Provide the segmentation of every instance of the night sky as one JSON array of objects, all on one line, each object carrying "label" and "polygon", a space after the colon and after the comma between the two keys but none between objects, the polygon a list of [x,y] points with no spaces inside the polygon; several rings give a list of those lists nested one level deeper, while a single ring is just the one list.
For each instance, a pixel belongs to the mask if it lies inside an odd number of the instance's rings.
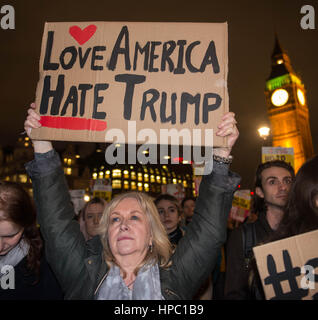
[{"label": "night sky", "polygon": [[[0,6],[10,3],[15,9],[15,30],[0,30],[0,81],[1,87],[0,146],[13,145],[22,131],[28,105],[35,99],[35,90],[39,75],[38,65],[44,22],[71,21],[135,21],[186,22],[228,22],[229,32],[229,68],[228,83],[231,111],[235,112],[240,132],[240,137],[233,151],[234,159],[232,169],[242,176],[242,187],[252,187],[255,170],[261,159],[261,147],[263,142],[256,132],[259,126],[265,124],[269,125],[264,94],[265,82],[271,71],[271,57],[276,32],[282,47],[289,55],[293,67],[304,83],[307,91],[307,98],[311,120],[310,122],[315,153],[318,151],[318,127],[316,123],[318,116],[318,90],[317,86],[318,66],[318,1],[298,0],[259,0],[255,1],[229,0],[216,1],[212,0],[181,1],[177,0],[146,1],[142,0],[134,1],[80,0],[4,1],[0,0]],[[315,8],[316,30],[304,30],[300,28],[301,7],[307,4],[311,5]]]}]

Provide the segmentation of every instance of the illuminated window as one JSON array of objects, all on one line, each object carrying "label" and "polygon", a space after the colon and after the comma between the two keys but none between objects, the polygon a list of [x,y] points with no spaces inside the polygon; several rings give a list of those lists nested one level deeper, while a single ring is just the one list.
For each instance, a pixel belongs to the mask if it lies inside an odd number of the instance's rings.
[{"label": "illuminated window", "polygon": [[148,182],[149,180],[149,175],[148,174],[144,174],[144,181]]},{"label": "illuminated window", "polygon": [[105,179],[109,179],[110,177],[110,172],[108,169],[105,174]]},{"label": "illuminated window", "polygon": [[149,185],[150,184],[146,183],[144,185],[144,190],[147,192],[149,192]]},{"label": "illuminated window", "polygon": [[72,164],[72,159],[68,158],[70,159],[67,159],[67,165],[71,166]]},{"label": "illuminated window", "polygon": [[172,179],[173,183],[173,184],[177,184],[177,179],[175,178]]},{"label": "illuminated window", "polygon": [[25,174],[19,174],[19,181],[22,183],[27,183],[27,175]]},{"label": "illuminated window", "polygon": [[277,64],[283,64],[283,59],[278,59],[277,62]]},{"label": "illuminated window", "polygon": [[131,178],[132,180],[136,180],[136,172],[132,171],[131,174]]},{"label": "illuminated window", "polygon": [[104,173],[105,172],[101,171],[99,173],[99,178],[103,179],[101,178],[103,178]]},{"label": "illuminated window", "polygon": [[143,177],[142,179],[142,173],[138,173],[138,181],[142,181]]},{"label": "illuminated window", "polygon": [[156,179],[157,183],[161,183],[161,177],[160,176],[156,176]]},{"label": "illuminated window", "polygon": [[117,179],[113,180],[112,181],[112,188],[115,189],[121,189],[121,180]]},{"label": "illuminated window", "polygon": [[129,177],[129,171],[128,170],[124,170],[123,172],[125,180],[126,179],[130,178]]},{"label": "illuminated window", "polygon": [[28,141],[27,143],[26,141],[24,144],[25,147],[28,147],[29,145]]},{"label": "illuminated window", "polygon": [[68,159],[66,158],[64,158],[64,163],[66,164]]},{"label": "illuminated window", "polygon": [[132,181],[131,184],[131,190],[136,190],[136,182]]},{"label": "illuminated window", "polygon": [[8,176],[6,176],[5,181],[10,181],[10,177]]},{"label": "illuminated window", "polygon": [[71,175],[72,173],[72,168],[68,168],[70,167],[66,168],[65,169],[64,171],[66,175]]},{"label": "illuminated window", "polygon": [[162,182],[163,184],[167,184],[167,180],[166,177],[162,177]]},{"label": "illuminated window", "polygon": [[178,181],[179,184],[182,184],[182,180],[180,178]]},{"label": "illuminated window", "polygon": [[25,141],[29,141],[30,140],[29,137],[25,137]]},{"label": "illuminated window", "polygon": [[97,173],[95,171],[92,175],[92,176],[94,180],[97,179]]},{"label": "illuminated window", "polygon": [[188,185],[186,180],[183,180],[183,185],[186,189]]},{"label": "illuminated window", "polygon": [[125,180],[124,181],[124,189],[127,190],[129,189],[129,181]]},{"label": "illuminated window", "polygon": [[143,185],[140,181],[137,185],[138,185],[138,191],[142,191],[143,189]]},{"label": "illuminated window", "polygon": [[112,171],[112,177],[118,178],[121,177],[121,170],[119,169],[115,169],[113,170]]},{"label": "illuminated window", "polygon": [[150,176],[150,181],[151,183],[155,183],[155,176],[153,175]]}]

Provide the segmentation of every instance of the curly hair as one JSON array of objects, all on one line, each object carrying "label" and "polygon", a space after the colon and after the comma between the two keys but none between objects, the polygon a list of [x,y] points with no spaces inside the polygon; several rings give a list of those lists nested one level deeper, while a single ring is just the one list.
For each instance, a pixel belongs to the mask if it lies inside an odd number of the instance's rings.
[{"label": "curly hair", "polygon": [[23,238],[29,245],[29,250],[27,256],[27,267],[29,272],[33,272],[39,279],[41,254],[43,245],[39,230],[36,223],[36,212],[32,200],[28,193],[24,190],[22,186],[17,183],[4,181],[0,181],[0,210],[4,212],[0,219],[12,222],[24,229],[23,234]]}]

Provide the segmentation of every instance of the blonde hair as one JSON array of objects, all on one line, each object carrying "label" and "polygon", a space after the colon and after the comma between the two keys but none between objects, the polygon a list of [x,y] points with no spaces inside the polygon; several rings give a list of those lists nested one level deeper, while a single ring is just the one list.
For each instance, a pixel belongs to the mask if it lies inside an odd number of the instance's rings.
[{"label": "blonde hair", "polygon": [[154,264],[158,263],[160,267],[167,268],[170,264],[170,258],[172,254],[172,247],[164,227],[161,222],[157,209],[151,198],[144,193],[138,192],[127,192],[117,196],[109,203],[105,209],[98,228],[98,232],[100,236],[103,247],[103,256],[109,268],[114,264],[117,264],[114,256],[111,251],[108,240],[108,233],[110,222],[110,215],[121,201],[128,198],[136,200],[145,214],[149,223],[152,239],[152,248],[147,253],[142,263],[136,267],[135,274],[137,274],[138,270],[144,265],[149,263]]}]

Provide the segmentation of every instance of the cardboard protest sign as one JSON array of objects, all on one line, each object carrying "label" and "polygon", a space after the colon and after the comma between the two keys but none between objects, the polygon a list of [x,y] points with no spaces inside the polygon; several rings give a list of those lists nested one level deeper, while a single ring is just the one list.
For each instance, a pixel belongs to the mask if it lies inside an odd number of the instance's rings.
[{"label": "cardboard protest sign", "polygon": [[250,214],[251,197],[250,190],[248,189],[241,189],[243,190],[239,190],[235,191],[233,198],[231,211],[230,212],[230,218],[237,221],[242,222],[244,221],[246,217]]},{"label": "cardboard protest sign", "polygon": [[266,298],[270,300],[297,300],[301,299],[306,300],[318,300],[318,252],[317,248],[318,238],[318,230],[314,231],[282,240],[259,246],[253,248],[256,259],[257,265],[261,278]]},{"label": "cardboard protest sign", "polygon": [[76,189],[74,190],[69,190],[71,198],[71,200],[73,204],[75,213],[78,215],[81,209],[84,207],[85,203],[84,199],[85,191],[84,189]]},{"label": "cardboard protest sign", "polygon": [[262,147],[262,163],[269,161],[277,160],[281,160],[286,162],[289,163],[294,169],[294,148],[274,147]]},{"label": "cardboard protest sign", "polygon": [[[37,111],[41,116],[42,128],[32,130],[31,139],[78,141],[113,142],[122,143],[142,143],[154,133],[158,137],[171,129],[191,131],[190,139],[184,138],[186,145],[205,145],[213,142],[214,146],[226,146],[226,139],[214,136],[204,140],[204,130],[216,128],[223,114],[229,110],[227,84],[228,62],[227,23],[173,23],[129,22],[59,22],[45,24],[39,65],[40,69],[40,77],[36,92]],[[154,144],[166,143],[158,138],[157,141],[151,140]],[[180,144],[169,140],[167,144]],[[198,143],[198,131],[202,136]],[[179,135],[174,132],[171,139]]]},{"label": "cardboard protest sign", "polygon": [[111,179],[107,179],[103,178],[104,179],[97,179],[92,181],[92,185],[93,197],[98,197],[103,199],[110,203],[112,195],[112,190]]},{"label": "cardboard protest sign", "polygon": [[165,193],[169,194],[173,196],[181,203],[181,202],[185,196],[185,190],[183,185],[181,184],[183,183],[180,183],[176,184],[170,184],[162,185],[161,188],[161,193],[165,194]]}]

